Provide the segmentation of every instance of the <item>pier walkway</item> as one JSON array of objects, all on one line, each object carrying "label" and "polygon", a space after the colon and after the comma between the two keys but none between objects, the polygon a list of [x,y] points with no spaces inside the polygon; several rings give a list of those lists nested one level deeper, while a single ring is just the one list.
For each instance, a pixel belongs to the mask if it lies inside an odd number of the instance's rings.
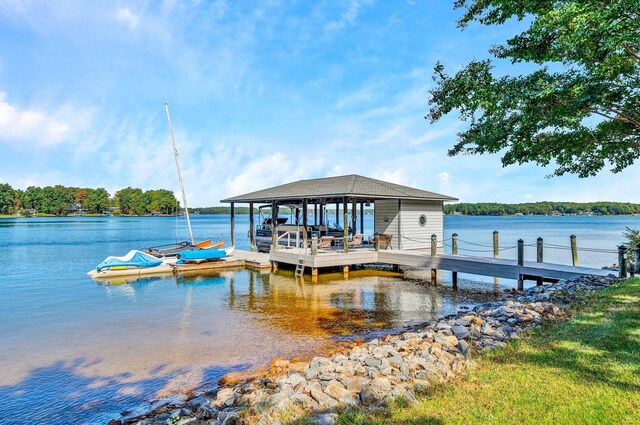
[{"label": "pier walkway", "polygon": [[343,267],[353,265],[378,263],[402,266],[410,266],[435,270],[443,270],[478,275],[498,277],[519,280],[541,280],[555,281],[575,276],[592,275],[605,276],[613,272],[607,270],[550,263],[542,263],[526,261],[521,265],[514,259],[507,259],[445,254],[441,252],[433,257],[428,250],[376,250],[367,248],[357,249],[348,252],[334,251],[320,251],[314,256],[310,255],[309,251],[298,248],[282,248],[267,254],[272,262],[296,265],[303,260],[305,268],[311,268],[312,274],[317,274],[317,269],[327,267]]}]

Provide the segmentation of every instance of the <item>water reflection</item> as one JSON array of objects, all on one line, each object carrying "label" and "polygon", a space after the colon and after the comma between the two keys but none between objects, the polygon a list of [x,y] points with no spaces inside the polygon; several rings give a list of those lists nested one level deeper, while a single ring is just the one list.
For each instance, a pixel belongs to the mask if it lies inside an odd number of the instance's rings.
[{"label": "water reflection", "polygon": [[[81,424],[132,408],[145,400],[176,393],[186,388],[213,385],[225,373],[263,365],[274,357],[305,357],[324,351],[339,339],[371,336],[417,322],[426,321],[468,305],[486,300],[492,294],[450,290],[371,271],[353,271],[348,280],[339,276],[325,276],[316,284],[298,280],[288,273],[268,274],[243,270],[228,271],[213,271],[205,276],[153,277],[132,282],[117,280],[89,284],[103,293],[102,305],[91,314],[75,318],[69,324],[62,319],[32,333],[33,339],[21,338],[18,331],[10,330],[5,338],[12,351],[10,355],[0,352],[0,394],[7,402],[0,404],[0,417],[8,412],[7,406],[20,415],[50,418],[49,422],[69,422],[69,413]],[[35,403],[44,397],[54,398],[55,402]]]}]

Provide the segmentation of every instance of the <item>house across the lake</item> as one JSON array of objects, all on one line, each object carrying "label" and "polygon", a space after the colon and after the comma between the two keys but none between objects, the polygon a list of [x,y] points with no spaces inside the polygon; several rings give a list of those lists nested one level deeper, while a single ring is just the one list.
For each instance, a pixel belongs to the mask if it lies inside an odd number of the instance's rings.
[{"label": "house across the lake", "polygon": [[[334,245],[345,246],[349,242],[363,238],[365,245],[373,235],[364,235],[364,214],[372,209],[374,216],[374,235],[384,235],[389,248],[406,250],[429,248],[432,234],[437,236],[438,241],[443,241],[443,202],[454,202],[459,200],[450,196],[353,174],[349,175],[297,181],[228,198],[220,202],[231,203],[232,244],[235,244],[234,211],[235,204],[248,204],[250,208],[250,234],[251,246],[264,250],[286,246],[307,246],[309,239],[314,236],[320,238],[333,236]],[[267,213],[262,215],[262,220],[254,226],[254,207],[259,207]],[[290,218],[280,217],[279,210],[289,211]]]}]

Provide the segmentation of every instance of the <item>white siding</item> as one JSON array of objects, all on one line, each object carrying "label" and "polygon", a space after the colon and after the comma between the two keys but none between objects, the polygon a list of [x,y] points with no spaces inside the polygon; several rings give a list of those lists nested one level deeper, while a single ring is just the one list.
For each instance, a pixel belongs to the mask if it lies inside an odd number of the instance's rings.
[{"label": "white siding", "polygon": [[374,204],[375,208],[374,215],[374,232],[379,233],[385,233],[392,234],[391,247],[398,250],[399,233],[398,200],[376,200]]},{"label": "white siding", "polygon": [[[437,234],[438,247],[442,247],[443,235],[443,204],[439,201],[414,201],[402,200],[400,215],[402,238],[401,245],[402,249],[430,249],[430,240],[432,234]],[[420,226],[419,219],[423,213],[427,219],[425,226]]]}]

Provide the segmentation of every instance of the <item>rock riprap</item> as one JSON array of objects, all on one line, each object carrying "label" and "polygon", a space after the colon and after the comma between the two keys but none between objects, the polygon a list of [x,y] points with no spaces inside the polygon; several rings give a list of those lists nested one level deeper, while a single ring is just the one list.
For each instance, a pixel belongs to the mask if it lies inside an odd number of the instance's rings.
[{"label": "rock riprap", "polygon": [[264,424],[285,423],[297,417],[311,414],[317,423],[331,423],[336,418],[331,412],[344,407],[359,405],[375,406],[400,396],[410,401],[415,400],[415,391],[459,377],[473,366],[472,354],[504,346],[507,340],[517,338],[525,329],[538,326],[543,319],[559,320],[566,317],[566,307],[580,300],[586,293],[605,288],[618,280],[611,274],[609,277],[580,277],[550,285],[532,287],[521,293],[514,293],[494,302],[488,302],[476,306],[470,311],[462,311],[435,321],[416,326],[407,332],[353,345],[330,357],[316,357],[308,362],[292,362],[277,359],[270,365],[280,372],[279,376],[258,378],[194,397],[179,405],[161,406],[145,415],[121,420],[114,420],[111,424],[240,424],[251,423]]}]

